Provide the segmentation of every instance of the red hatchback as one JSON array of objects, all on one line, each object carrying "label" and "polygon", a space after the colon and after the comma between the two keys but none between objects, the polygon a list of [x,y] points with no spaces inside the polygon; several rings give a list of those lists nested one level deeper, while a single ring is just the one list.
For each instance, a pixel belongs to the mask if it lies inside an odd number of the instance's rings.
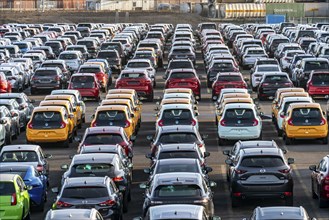
[{"label": "red hatchback", "polygon": [[172,69],[170,72],[168,77],[165,83],[165,87],[166,89],[171,88],[188,88],[192,90],[197,100],[201,100],[201,84],[199,79],[196,73],[195,69]]},{"label": "red hatchback", "polygon": [[148,101],[152,102],[154,97],[153,88],[154,79],[150,78],[148,74],[148,71],[144,69],[130,69],[126,70],[123,70],[120,74],[116,82],[115,87],[117,89],[134,89],[140,97],[145,97]]},{"label": "red hatchback", "polygon": [[88,98],[92,98],[99,102],[100,98],[100,86],[97,79],[96,75],[92,73],[77,73],[72,75],[69,84],[68,89],[74,89],[79,91],[81,95],[84,99]]},{"label": "red hatchback", "polygon": [[322,72],[315,72],[313,71],[310,75],[310,77],[308,81],[306,86],[306,90],[309,94],[311,96],[328,96],[329,94],[329,73],[328,71]]},{"label": "red hatchback", "polygon": [[104,68],[102,65],[94,64],[83,64],[85,65],[81,65],[78,71],[78,73],[94,73],[96,76],[100,84],[101,88],[104,92],[108,92],[107,91],[109,84],[109,77]]},{"label": "red hatchback", "polygon": [[241,73],[239,72],[224,72],[222,73],[218,73],[215,81],[213,82],[212,87],[212,96],[213,100],[217,100],[218,97],[222,89],[227,88],[243,88],[247,89],[247,84],[244,79]]},{"label": "red hatchback", "polygon": [[12,92],[12,88],[10,83],[6,78],[5,74],[2,72],[0,72],[0,93],[10,93]]}]

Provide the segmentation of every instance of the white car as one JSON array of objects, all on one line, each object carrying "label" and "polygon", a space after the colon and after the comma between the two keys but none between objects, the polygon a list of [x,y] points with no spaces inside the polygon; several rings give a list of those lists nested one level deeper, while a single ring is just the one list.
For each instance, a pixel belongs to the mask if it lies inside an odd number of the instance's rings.
[{"label": "white car", "polygon": [[168,105],[161,106],[161,110],[156,114],[157,118],[156,123],[156,129],[163,126],[178,125],[189,125],[196,126],[197,130],[198,128],[198,121],[197,117],[199,113],[195,111],[193,106],[189,104],[166,104]]},{"label": "white car", "polygon": [[239,103],[234,103],[232,104],[227,104],[224,108],[220,114],[220,118],[218,122],[218,141],[219,145],[224,144],[224,140],[245,140],[258,139],[262,139],[262,126],[261,113],[256,112],[257,107],[255,104]]},{"label": "white car", "polygon": [[282,124],[284,120],[287,110],[290,104],[295,103],[301,103],[299,102],[308,103],[312,103],[313,101],[314,100],[310,97],[302,97],[295,96],[291,97],[286,97],[281,101],[281,105],[276,108],[280,109],[278,110],[278,114],[276,120],[276,126],[278,133],[279,136],[282,136]]},{"label": "white car", "polygon": [[243,55],[241,61],[242,61],[241,64],[244,69],[249,68],[249,69],[254,66],[254,64],[259,57],[268,57],[268,56],[263,48],[259,47],[251,47],[246,50],[246,51]]},{"label": "white car", "polygon": [[126,64],[125,70],[136,69],[146,69],[148,72],[150,78],[155,78],[156,72],[156,71],[151,62],[149,59],[133,59],[129,61],[128,60],[127,66]]},{"label": "white car", "polygon": [[0,146],[4,146],[6,143],[6,130],[4,125],[2,124],[0,124]]},{"label": "white car", "polygon": [[221,91],[217,99],[216,104],[218,104],[222,102],[222,99],[224,94],[233,93],[244,93],[248,94],[248,90],[247,89],[239,88],[223,88],[225,89],[221,89]]},{"label": "white car", "polygon": [[251,76],[251,84],[253,91],[257,91],[256,90],[264,74],[265,73],[282,72],[280,66],[278,65],[273,65],[265,64],[267,65],[262,65],[256,66],[254,71]]},{"label": "white car", "polygon": [[303,50],[288,50],[286,51],[285,51],[282,58],[280,58],[280,61],[281,67],[283,70],[287,70],[289,67],[294,56],[294,55],[299,54],[305,54],[305,51]]},{"label": "white car", "polygon": [[75,72],[79,69],[80,66],[83,62],[83,54],[79,51],[62,51],[57,59],[64,60],[70,71]]}]

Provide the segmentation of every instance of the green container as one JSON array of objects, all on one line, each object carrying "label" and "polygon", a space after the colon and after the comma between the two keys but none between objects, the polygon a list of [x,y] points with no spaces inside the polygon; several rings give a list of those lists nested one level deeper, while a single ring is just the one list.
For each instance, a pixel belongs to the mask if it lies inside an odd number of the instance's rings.
[{"label": "green container", "polygon": [[266,5],[266,13],[267,15],[271,14],[275,14],[286,15],[286,17],[304,17],[304,4],[302,3],[269,3],[267,4]]}]

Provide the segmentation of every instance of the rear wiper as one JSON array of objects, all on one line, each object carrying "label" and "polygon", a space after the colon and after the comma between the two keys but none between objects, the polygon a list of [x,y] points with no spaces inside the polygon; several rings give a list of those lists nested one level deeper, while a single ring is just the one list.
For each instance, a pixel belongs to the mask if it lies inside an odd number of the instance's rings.
[{"label": "rear wiper", "polygon": [[247,167],[254,168],[264,168],[264,166],[255,165],[253,166],[249,166]]}]

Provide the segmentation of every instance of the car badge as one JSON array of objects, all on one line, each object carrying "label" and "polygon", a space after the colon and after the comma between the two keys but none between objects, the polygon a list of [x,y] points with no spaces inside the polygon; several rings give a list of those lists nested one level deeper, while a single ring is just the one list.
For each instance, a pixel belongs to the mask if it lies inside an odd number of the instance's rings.
[{"label": "car badge", "polygon": [[265,173],[267,171],[264,169],[260,169],[260,173]]},{"label": "car badge", "polygon": [[49,124],[47,123],[45,123],[46,128]]},{"label": "car badge", "polygon": [[108,123],[111,125],[109,126],[113,126],[113,122]]},{"label": "car badge", "polygon": [[176,125],[180,123],[179,122],[177,119],[175,122]]},{"label": "car badge", "polygon": [[306,118],[305,123],[308,123],[310,121],[307,119]]},{"label": "car badge", "polygon": [[238,120],[237,123],[240,124],[241,122],[241,120]]}]

